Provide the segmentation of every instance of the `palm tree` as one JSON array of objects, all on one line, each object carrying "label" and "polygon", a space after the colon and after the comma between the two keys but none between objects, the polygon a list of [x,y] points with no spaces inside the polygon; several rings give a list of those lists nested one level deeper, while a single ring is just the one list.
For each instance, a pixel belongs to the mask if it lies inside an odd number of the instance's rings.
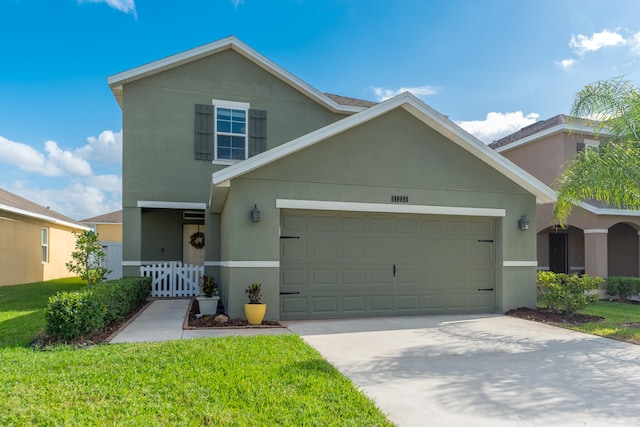
[{"label": "palm tree", "polygon": [[607,205],[619,208],[632,209],[640,209],[640,89],[632,83],[619,78],[592,83],[577,93],[570,114],[578,120],[591,119],[594,126],[594,134],[600,142],[599,147],[582,151],[572,160],[567,163],[566,168],[558,177],[554,184],[558,194],[558,199],[554,209],[554,216],[563,225],[575,206],[586,200],[595,199]]}]

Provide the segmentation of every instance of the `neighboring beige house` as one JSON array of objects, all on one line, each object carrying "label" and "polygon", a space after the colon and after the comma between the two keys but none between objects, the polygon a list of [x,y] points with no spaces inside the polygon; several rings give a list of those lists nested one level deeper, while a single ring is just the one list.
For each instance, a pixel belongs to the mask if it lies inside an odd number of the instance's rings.
[{"label": "neighboring beige house", "polygon": [[95,231],[101,241],[106,242],[122,242],[122,210],[118,210],[113,212],[81,220],[81,222]]},{"label": "neighboring beige house", "polygon": [[72,232],[81,232],[89,228],[72,219],[0,188],[0,286],[29,283],[72,276],[66,268],[65,263],[71,260],[71,253],[75,247],[75,237]]},{"label": "neighboring beige house", "polygon": [[[609,276],[640,276],[639,247],[640,211],[611,209],[595,201],[590,201],[575,209],[568,219],[566,228],[558,227],[552,218],[553,204],[539,204],[537,209],[538,259],[539,269],[557,272],[574,273],[584,273],[605,278]],[[594,134],[594,122],[587,120],[578,120],[562,114],[546,120],[537,122],[489,145],[498,152],[546,184],[551,186],[555,179],[563,169],[566,162],[573,158],[578,151],[600,145]]]},{"label": "neighboring beige house", "polygon": [[[261,282],[268,319],[307,319],[465,313],[499,313],[521,306],[535,307],[536,232],[518,228],[518,218],[528,215],[535,229],[536,203],[554,202],[553,191],[408,92],[378,104],[320,92],[232,36],[110,76],[107,80],[123,114],[123,268],[125,276],[155,271],[153,292],[169,296],[197,292],[197,284],[186,289],[173,286],[188,273],[184,263],[200,268],[220,281],[222,298],[230,317],[244,316],[245,290],[252,282]],[[156,284],[171,276],[170,288],[156,288]],[[330,66],[326,69],[339,77],[339,70]]]}]

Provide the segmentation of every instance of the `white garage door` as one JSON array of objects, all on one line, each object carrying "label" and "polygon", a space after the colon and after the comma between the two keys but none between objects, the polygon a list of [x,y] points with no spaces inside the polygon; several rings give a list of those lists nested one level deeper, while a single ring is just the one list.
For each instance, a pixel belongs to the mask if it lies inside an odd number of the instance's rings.
[{"label": "white garage door", "polygon": [[422,215],[283,210],[281,214],[281,284],[281,320],[433,314],[495,312],[495,219],[485,218]]}]

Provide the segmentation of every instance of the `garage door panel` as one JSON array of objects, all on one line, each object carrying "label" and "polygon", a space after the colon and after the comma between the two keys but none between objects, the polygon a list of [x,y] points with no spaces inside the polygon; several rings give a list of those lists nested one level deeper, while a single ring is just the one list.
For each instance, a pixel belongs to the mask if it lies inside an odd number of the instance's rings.
[{"label": "garage door panel", "polygon": [[494,219],[395,214],[362,214],[331,212],[282,211],[282,235],[300,236],[300,239],[281,239],[281,292],[299,292],[298,295],[281,295],[282,319],[327,318],[477,312],[495,312],[495,291],[477,291],[495,288],[495,250],[494,245],[495,223]]}]

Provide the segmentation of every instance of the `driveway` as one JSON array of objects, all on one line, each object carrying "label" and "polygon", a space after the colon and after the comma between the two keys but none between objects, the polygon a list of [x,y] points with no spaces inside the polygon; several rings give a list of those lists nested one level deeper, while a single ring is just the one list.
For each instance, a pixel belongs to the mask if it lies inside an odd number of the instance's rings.
[{"label": "driveway", "polygon": [[634,426],[640,425],[640,346],[625,343],[505,316],[476,316],[468,315],[322,321],[305,321],[287,322],[289,329],[301,336],[370,397],[399,426]]}]

